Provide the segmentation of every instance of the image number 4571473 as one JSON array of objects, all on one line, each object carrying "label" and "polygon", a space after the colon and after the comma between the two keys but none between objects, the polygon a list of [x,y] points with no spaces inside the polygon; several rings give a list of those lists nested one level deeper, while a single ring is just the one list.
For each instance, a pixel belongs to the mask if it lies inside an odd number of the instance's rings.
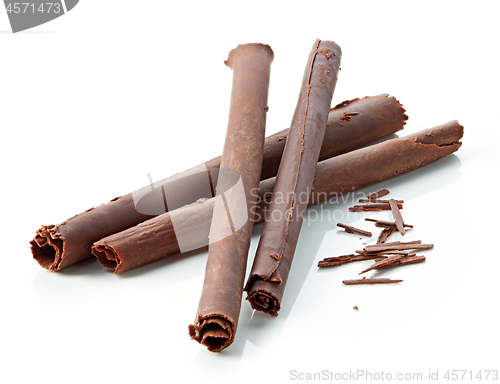
[{"label": "image number 4571473", "polygon": [[79,0],[30,0],[20,1],[4,0],[5,7],[13,33],[29,29],[48,22],[67,13],[76,6]]}]

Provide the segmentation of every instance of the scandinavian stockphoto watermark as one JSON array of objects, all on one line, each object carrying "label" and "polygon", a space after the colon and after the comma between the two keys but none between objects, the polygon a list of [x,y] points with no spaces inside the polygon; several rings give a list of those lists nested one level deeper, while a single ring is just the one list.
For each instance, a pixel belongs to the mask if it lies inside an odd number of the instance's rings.
[{"label": "scandinavian stockphoto watermark", "polygon": [[[259,223],[266,221],[280,222],[285,216],[289,221],[302,220],[305,226],[317,222],[337,222],[345,220],[357,220],[361,214],[344,209],[346,204],[353,204],[361,198],[366,198],[366,194],[357,191],[343,194],[312,190],[299,193],[273,193],[271,180],[263,181],[262,189],[256,188],[247,191],[238,172],[231,169],[208,168],[204,163],[196,167],[162,180],[154,182],[152,176],[148,174],[149,185],[132,193],[135,208],[138,213],[153,217],[169,212],[168,219],[171,223],[181,252],[186,252],[206,245],[208,238],[210,244],[219,241],[241,230],[249,220]],[[215,235],[209,237],[211,218],[216,218],[222,229]],[[323,202],[330,203],[317,205],[313,208],[299,212],[293,207],[313,205]],[[287,210],[269,210],[271,200],[275,204],[285,206]],[[246,203],[247,198],[257,203],[248,210]],[[337,208],[341,205],[342,209]]]},{"label": "scandinavian stockphoto watermark", "polygon": [[48,1],[40,0],[18,1],[4,0],[6,10],[13,33],[20,32],[51,21],[65,14],[74,8],[78,4],[79,0],[50,0]]}]

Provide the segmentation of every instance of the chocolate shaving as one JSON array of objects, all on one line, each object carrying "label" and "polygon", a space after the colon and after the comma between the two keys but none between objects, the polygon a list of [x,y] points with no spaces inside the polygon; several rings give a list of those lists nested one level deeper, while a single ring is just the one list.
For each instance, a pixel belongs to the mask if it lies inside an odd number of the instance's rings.
[{"label": "chocolate shaving", "polygon": [[375,252],[370,252],[370,253],[363,250],[356,250],[356,253],[363,255],[369,256],[370,255],[378,256],[387,255],[403,255],[405,256],[409,254],[409,251],[405,250],[390,250]]},{"label": "chocolate shaving", "polygon": [[363,249],[369,253],[393,250],[399,250],[422,249],[431,249],[435,246],[432,244],[421,244],[420,240],[411,242],[404,243],[398,242],[372,245],[368,245]]},{"label": "chocolate shaving", "polygon": [[373,265],[359,273],[360,275],[369,271],[380,268],[381,267],[383,268],[395,263],[396,262],[400,260],[401,260],[402,256],[398,255],[394,256],[392,256],[388,258],[382,260],[376,261]]},{"label": "chocolate shaving", "polygon": [[[376,203],[374,204],[360,205],[356,205],[352,207],[348,208],[350,212],[363,212],[374,211],[391,210],[391,207],[389,203]],[[403,208],[402,204],[397,204],[398,208],[401,209]]]},{"label": "chocolate shaving", "polygon": [[[380,220],[368,218],[365,218],[365,222],[366,221],[374,222],[376,227],[386,228],[390,228],[397,229],[396,227],[396,223],[395,222]],[[404,223],[404,227],[412,228],[415,226]]]},{"label": "chocolate shaving", "polygon": [[372,237],[372,233],[371,232],[356,228],[345,224],[339,223],[338,222],[337,226],[345,229],[345,232],[363,235],[368,237]]},{"label": "chocolate shaving", "polygon": [[378,198],[386,195],[390,193],[390,191],[386,189],[383,189],[379,191],[368,195],[366,198],[366,199],[371,200],[378,199]]},{"label": "chocolate shaving", "polygon": [[396,228],[388,227],[390,228],[385,228],[381,231],[377,240],[377,244],[384,244],[387,239],[393,232],[395,229]]},{"label": "chocolate shaving", "polygon": [[404,228],[404,222],[398,206],[398,204],[394,199],[390,199],[389,202],[392,212],[393,215],[395,220],[396,226],[401,235],[403,236],[406,234],[406,230]]},{"label": "chocolate shaving", "polygon": [[358,255],[352,254],[350,255],[346,255],[334,257],[326,258],[319,262],[318,267],[338,266],[354,262],[360,261],[371,260],[379,258],[383,258],[386,256],[374,255]]},{"label": "chocolate shaving", "polygon": [[401,259],[398,260],[391,264],[383,265],[379,265],[375,267],[375,263],[372,267],[373,270],[377,270],[382,269],[396,267],[423,262],[427,259],[424,255],[420,255],[418,256],[414,254],[406,256],[401,256]]},{"label": "chocolate shaving", "polygon": [[372,285],[373,284],[382,284],[399,283],[403,281],[404,280],[392,280],[388,278],[370,278],[364,279],[349,280],[346,280],[342,281],[343,284],[348,285],[353,285],[368,284]]},{"label": "chocolate shaving", "polygon": [[[389,203],[389,200],[375,199],[359,199],[358,202],[361,203]],[[404,204],[404,200],[396,200],[396,202],[400,204]]]}]

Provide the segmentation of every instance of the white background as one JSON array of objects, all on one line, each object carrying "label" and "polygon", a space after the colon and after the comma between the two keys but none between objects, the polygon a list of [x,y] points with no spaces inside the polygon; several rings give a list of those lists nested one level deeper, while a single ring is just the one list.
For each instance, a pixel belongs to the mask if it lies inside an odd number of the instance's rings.
[{"label": "white background", "polygon": [[[2,186],[0,297],[0,383],[162,383],[195,379],[199,382],[288,382],[300,373],[330,371],[336,374],[365,369],[372,373],[428,373],[438,370],[441,380],[447,370],[499,370],[498,249],[498,149],[499,31],[496,2],[337,2],[241,2],[83,1],[61,18],[22,33],[11,34],[6,12],[0,12],[0,110]],[[370,261],[319,271],[315,264],[325,257],[341,255],[360,248],[365,241],[340,231],[335,221],[305,223],[278,319],[253,312],[244,299],[235,343],[221,354],[213,354],[188,338],[187,326],[194,320],[202,285],[207,249],[175,256],[115,277],[91,259],[56,274],[43,269],[32,259],[28,242],[41,224],[55,223],[147,184],[149,172],[156,181],[221,154],[226,130],[232,74],[223,64],[229,51],[240,43],[259,42],[270,44],[275,53],[269,94],[268,135],[286,128],[291,121],[307,56],[316,37],[334,40],[343,48],[342,64],[333,104],[355,97],[388,93],[402,101],[410,118],[402,135],[456,119],[466,128],[460,152],[421,169],[360,191],[366,193],[388,188],[393,198],[405,200],[404,219],[416,227],[403,239],[435,243],[426,262],[377,274],[405,280],[400,285],[343,287],[341,280],[354,278]],[[374,228],[364,217],[391,218],[388,212],[345,216],[352,200],[343,204],[322,206],[346,222],[365,229]],[[249,259],[251,264],[262,226],[255,227]]]}]

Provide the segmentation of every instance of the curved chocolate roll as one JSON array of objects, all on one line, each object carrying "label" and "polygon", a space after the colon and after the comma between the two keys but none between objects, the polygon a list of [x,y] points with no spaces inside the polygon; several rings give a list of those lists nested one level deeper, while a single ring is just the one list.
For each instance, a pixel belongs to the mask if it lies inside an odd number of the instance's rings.
[{"label": "curved chocolate roll", "polygon": [[[217,170],[220,165],[220,156],[190,169],[157,182],[152,185],[112,200],[108,203],[81,213],[57,225],[44,226],[36,232],[35,238],[30,242],[33,257],[43,267],[53,271],[57,271],[91,256],[91,248],[93,243],[103,238],[135,226],[142,222],[164,213],[194,202],[201,198],[213,198],[213,184],[217,179]],[[407,117],[401,104],[393,97],[384,94],[376,96],[364,97],[344,102],[331,109],[320,158],[322,160],[341,154],[403,129]],[[267,137],[264,148],[264,157],[261,178],[263,180],[276,175],[286,141],[288,129]],[[134,195],[142,195],[137,204],[137,210]],[[168,204],[165,204],[164,193],[169,195]]]},{"label": "curved chocolate roll", "polygon": [[[331,101],[337,80],[341,57],[341,48],[333,42],[318,40],[313,48],[304,78],[301,91],[276,179],[276,183],[272,196],[268,215],[257,250],[250,276],[245,287],[246,292],[256,289],[260,292],[272,291],[274,285],[284,284],[282,273],[287,275],[291,266],[303,219],[303,215],[307,207],[325,131]],[[263,310],[275,315],[280,307],[269,308],[269,299],[262,293],[256,296],[252,294],[250,302],[254,309]]]},{"label": "curved chocolate roll", "polygon": [[269,82],[271,64],[274,57],[273,52],[268,45],[258,44],[247,44],[239,46],[230,52],[225,64],[233,70],[233,78],[228,128],[221,163],[210,231],[210,239],[205,277],[197,314],[194,324],[189,326],[189,334],[192,339],[204,345],[212,352],[218,352],[228,347],[234,340],[239,318],[247,260],[254,220],[252,214],[255,210],[262,167]]},{"label": "curved chocolate roll", "polygon": [[[419,141],[418,137],[434,131],[435,129],[425,130],[406,139],[394,139],[338,156],[318,163],[309,205],[313,205],[352,191],[383,181],[418,168],[451,154],[460,148],[463,128],[456,120],[440,126],[444,134],[439,144],[428,142],[424,144]],[[174,254],[180,251],[176,235],[183,238],[189,235],[190,243],[186,245],[191,249],[197,249],[207,245],[210,226],[215,199],[202,199],[195,203],[154,218],[126,230],[104,238],[94,244],[92,251],[102,265],[112,270],[117,274]],[[274,188],[275,178],[260,182],[259,203],[254,217],[256,224],[264,221],[269,208],[269,199]],[[269,305],[276,308],[284,292],[278,289],[273,295]],[[259,295],[258,291],[252,290],[251,295]],[[176,223],[175,228],[172,224],[172,215]]]}]

